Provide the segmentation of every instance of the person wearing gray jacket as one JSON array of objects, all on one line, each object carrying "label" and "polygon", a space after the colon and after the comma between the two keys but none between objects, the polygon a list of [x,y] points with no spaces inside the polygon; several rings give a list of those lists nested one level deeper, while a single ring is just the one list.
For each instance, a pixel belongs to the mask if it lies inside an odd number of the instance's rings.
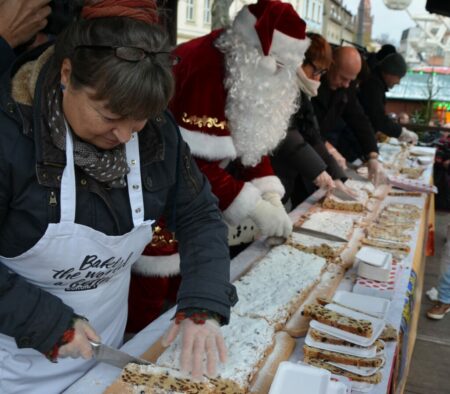
[{"label": "person wearing gray jacket", "polygon": [[182,281],[178,294],[176,319],[167,338],[172,340],[180,330],[184,341],[195,344],[182,355],[193,375],[202,375],[204,343],[212,362],[207,372],[212,374],[216,353],[224,361],[225,351],[219,325],[228,323],[231,306],[237,302],[236,290],[229,282],[229,258],[225,226],[208,182],[198,169],[171,115],[165,109],[173,91],[172,63],[177,60],[170,55],[166,37],[157,26],[127,17],[92,18],[73,23],[59,38],[55,46],[41,47],[23,55],[1,80],[0,99],[0,366],[2,373],[0,393],[60,393],[93,365],[90,341],[100,341],[115,348],[121,344],[126,321],[128,289],[131,266],[152,237],[152,223],[164,214],[171,228],[178,233]]}]

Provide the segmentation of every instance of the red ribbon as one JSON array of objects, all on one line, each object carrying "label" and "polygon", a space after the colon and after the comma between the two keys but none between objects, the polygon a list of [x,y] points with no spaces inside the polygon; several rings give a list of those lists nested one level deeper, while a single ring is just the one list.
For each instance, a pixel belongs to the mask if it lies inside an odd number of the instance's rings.
[{"label": "red ribbon", "polygon": [[127,17],[142,21],[148,24],[158,24],[158,14],[156,2],[155,0],[102,0],[95,4],[83,7],[82,16],[85,19],[93,19],[107,17]]}]

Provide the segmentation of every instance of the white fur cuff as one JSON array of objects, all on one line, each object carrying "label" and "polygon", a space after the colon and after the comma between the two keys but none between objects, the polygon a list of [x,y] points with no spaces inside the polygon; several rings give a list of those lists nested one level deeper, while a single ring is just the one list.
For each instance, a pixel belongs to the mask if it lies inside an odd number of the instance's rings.
[{"label": "white fur cuff", "polygon": [[246,182],[240,192],[235,198],[231,204],[223,212],[224,217],[226,221],[232,225],[238,225],[242,220],[248,216],[250,212],[254,209],[257,203],[261,198],[261,194],[260,190],[250,183]]},{"label": "white fur cuff", "polygon": [[192,131],[179,126],[183,138],[188,145],[193,155],[194,156],[203,159],[212,160],[235,159],[237,154],[231,136],[224,136],[222,137],[209,134],[199,131]]},{"label": "white fur cuff", "polygon": [[143,276],[158,277],[162,277],[173,276],[177,275],[180,271],[180,258],[178,253],[166,256],[151,256],[141,255],[139,259],[133,264],[132,269],[133,272]]},{"label": "white fur cuff", "polygon": [[264,177],[253,179],[251,183],[260,190],[261,194],[268,192],[275,192],[280,195],[280,199],[284,196],[285,192],[284,186],[282,184],[280,180],[277,176],[267,176]]}]

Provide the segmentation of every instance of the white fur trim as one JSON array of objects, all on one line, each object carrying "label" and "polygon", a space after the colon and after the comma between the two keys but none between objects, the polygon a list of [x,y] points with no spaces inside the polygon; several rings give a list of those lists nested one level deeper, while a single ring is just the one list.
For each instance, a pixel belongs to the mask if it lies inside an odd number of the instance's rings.
[{"label": "white fur trim", "polygon": [[269,53],[271,55],[284,64],[288,66],[293,66],[296,68],[302,64],[304,59],[304,55],[308,48],[310,44],[310,39],[306,37],[306,38],[302,40],[295,38],[289,36],[277,30],[274,30],[272,38],[272,41]]},{"label": "white fur trim", "polygon": [[239,34],[246,44],[250,46],[258,49],[262,55],[262,49],[259,37],[254,27],[257,21],[256,17],[249,11],[248,6],[244,6],[238,13],[235,18],[233,22],[232,27],[233,32]]},{"label": "white fur trim", "polygon": [[160,277],[164,277],[177,275],[180,271],[180,258],[178,253],[166,256],[151,256],[141,255],[139,259],[134,263],[132,267],[132,271],[143,276]]},{"label": "white fur trim", "polygon": [[279,197],[283,197],[285,193],[285,189],[279,178],[276,176],[267,176],[265,177],[257,178],[252,180],[251,183],[260,190],[261,194],[268,192],[275,192],[281,196]]},{"label": "white fur trim", "polygon": [[233,201],[223,213],[225,220],[232,225],[238,225],[242,220],[248,216],[251,211],[255,208],[256,204],[261,198],[261,194],[260,190],[250,183],[246,182],[240,192]]},{"label": "white fur trim", "polygon": [[189,146],[191,151],[194,156],[199,158],[213,160],[235,159],[237,154],[233,141],[230,135],[221,137],[207,134],[198,130],[194,131],[186,129],[180,126],[180,130],[183,138]]}]

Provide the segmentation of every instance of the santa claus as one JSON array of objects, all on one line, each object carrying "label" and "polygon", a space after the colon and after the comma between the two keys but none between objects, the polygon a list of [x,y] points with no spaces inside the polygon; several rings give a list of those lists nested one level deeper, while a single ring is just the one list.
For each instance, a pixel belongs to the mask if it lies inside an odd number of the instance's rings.
[{"label": "santa claus", "polygon": [[[296,71],[301,65],[310,40],[305,35],[306,25],[290,4],[279,1],[260,0],[255,4],[247,5],[239,12],[230,28],[213,31],[209,34],[180,45],[174,52],[181,60],[174,70],[176,82],[176,91],[170,107],[180,128],[181,132],[200,168],[211,184],[213,193],[217,196],[225,221],[232,226],[238,226],[230,231],[229,239],[231,244],[249,241],[253,235],[252,228],[265,235],[287,237],[292,230],[292,223],[281,202],[284,189],[279,179],[274,175],[268,155],[285,136],[291,115],[296,112],[298,88]],[[160,253],[157,248],[151,248],[134,267],[136,275],[151,276],[177,273],[179,263],[177,254]],[[171,245],[176,252],[176,242]]]}]

